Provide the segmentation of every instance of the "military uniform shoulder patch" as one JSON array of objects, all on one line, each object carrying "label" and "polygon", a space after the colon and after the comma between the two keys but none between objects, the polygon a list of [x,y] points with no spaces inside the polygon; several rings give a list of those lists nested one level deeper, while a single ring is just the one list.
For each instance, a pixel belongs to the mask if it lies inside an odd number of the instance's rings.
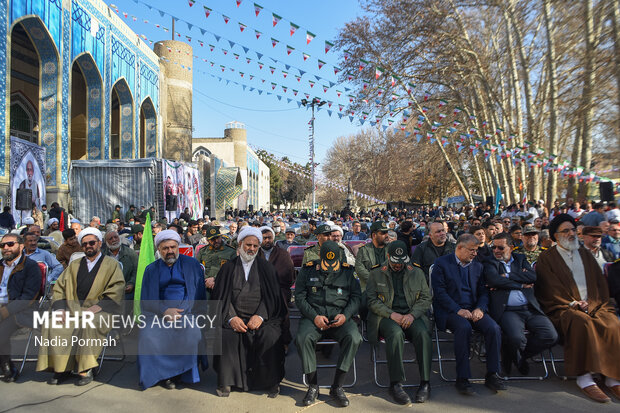
[{"label": "military uniform shoulder patch", "polygon": [[380,266],[380,264],[375,264],[377,265],[374,265],[370,268],[373,269],[381,267]]},{"label": "military uniform shoulder patch", "polygon": [[414,267],[410,265],[407,265],[407,269],[410,271],[414,269]]},{"label": "military uniform shoulder patch", "polygon": [[309,261],[304,265],[307,267],[311,267],[315,264],[314,263],[313,261]]},{"label": "military uniform shoulder patch", "polygon": [[413,265],[416,267],[421,268],[421,265],[417,263],[414,262]]}]

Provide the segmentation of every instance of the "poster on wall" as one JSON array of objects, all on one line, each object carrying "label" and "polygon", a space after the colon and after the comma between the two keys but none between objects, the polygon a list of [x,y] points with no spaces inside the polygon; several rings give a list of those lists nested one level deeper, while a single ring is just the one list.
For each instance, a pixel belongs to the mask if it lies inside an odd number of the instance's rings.
[{"label": "poster on wall", "polygon": [[32,208],[25,210],[17,210],[17,197],[18,189],[30,189],[32,195],[30,200],[33,206],[40,210],[42,205],[46,204],[46,188],[45,184],[46,156],[46,150],[41,146],[19,138],[11,136],[11,144],[10,153],[11,159],[10,168],[11,190],[11,201],[12,213],[17,224],[20,226],[24,219],[31,216]]},{"label": "poster on wall", "polygon": [[178,162],[163,160],[162,165],[163,184],[164,188],[164,203],[166,214],[169,222],[178,217],[187,207],[189,216],[193,219],[197,219],[202,216],[202,202],[199,175],[196,167]]}]

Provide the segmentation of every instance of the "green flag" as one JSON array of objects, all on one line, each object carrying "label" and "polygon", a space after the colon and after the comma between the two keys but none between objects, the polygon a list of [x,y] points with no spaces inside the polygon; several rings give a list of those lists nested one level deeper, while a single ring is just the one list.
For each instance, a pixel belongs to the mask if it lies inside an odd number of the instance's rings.
[{"label": "green flag", "polygon": [[150,264],[155,261],[153,240],[150,214],[147,213],[140,250],[136,278],[134,297],[134,316],[139,316],[141,313],[140,304],[142,281],[146,267]]}]

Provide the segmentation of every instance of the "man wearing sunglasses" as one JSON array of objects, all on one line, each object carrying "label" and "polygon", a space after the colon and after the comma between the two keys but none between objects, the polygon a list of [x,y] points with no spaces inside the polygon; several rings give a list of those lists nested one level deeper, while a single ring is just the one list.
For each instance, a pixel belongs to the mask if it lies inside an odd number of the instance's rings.
[{"label": "man wearing sunglasses", "polygon": [[[505,375],[510,374],[513,362],[522,375],[529,375],[529,367],[527,359],[554,345],[558,337],[557,333],[550,320],[546,317],[534,295],[533,285],[536,281],[536,274],[532,269],[525,255],[513,252],[513,241],[510,235],[504,233],[494,236],[492,243],[493,259],[487,260],[484,264],[484,274],[490,293],[489,314],[501,327],[504,334],[502,358],[502,363]],[[525,329],[529,330],[529,336],[525,337]]]},{"label": "man wearing sunglasses", "polygon": [[2,255],[0,263],[0,375],[3,381],[8,383],[16,380],[18,373],[17,369],[13,366],[10,360],[11,351],[10,344],[11,335],[22,326],[32,325],[31,318],[30,305],[39,294],[41,283],[41,273],[36,263],[22,254],[24,246],[22,238],[15,234],[7,234],[2,237],[0,244]]},{"label": "man wearing sunglasses", "polygon": [[[54,376],[48,380],[48,384],[56,385],[69,378],[72,371],[79,372],[79,378],[75,385],[82,386],[88,384],[93,380],[93,369],[99,365],[97,359],[102,349],[111,326],[111,315],[120,313],[122,300],[124,296],[125,282],[121,267],[115,259],[101,254],[102,234],[97,228],[89,227],[79,232],[78,241],[86,256],[71,262],[55,283],[53,290],[52,311],[65,322],[63,328],[43,327],[41,332],[42,344],[39,349],[37,371],[54,371]],[[69,323],[68,317],[84,317],[87,312],[93,314],[94,329],[79,322],[77,329],[74,322]],[[52,341],[53,337],[59,340]]]}]

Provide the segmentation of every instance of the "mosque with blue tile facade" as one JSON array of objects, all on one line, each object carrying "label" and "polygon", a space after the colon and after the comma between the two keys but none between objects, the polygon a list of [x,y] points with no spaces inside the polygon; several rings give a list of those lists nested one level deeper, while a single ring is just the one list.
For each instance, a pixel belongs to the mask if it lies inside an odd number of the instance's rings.
[{"label": "mosque with blue tile facade", "polygon": [[[8,194],[11,137],[22,138],[45,148],[45,180],[48,204],[56,200],[66,204],[71,160],[81,159],[127,159],[162,156],[162,139],[166,132],[162,127],[166,120],[161,113],[160,97],[164,73],[159,56],[141,39],[101,0],[0,0],[0,38],[6,39],[0,47],[0,77],[6,79],[0,83],[0,95],[6,96],[5,105],[0,106],[0,126],[5,132],[4,139],[0,139],[0,190],[3,198]],[[188,124],[191,132],[191,107]]]}]

